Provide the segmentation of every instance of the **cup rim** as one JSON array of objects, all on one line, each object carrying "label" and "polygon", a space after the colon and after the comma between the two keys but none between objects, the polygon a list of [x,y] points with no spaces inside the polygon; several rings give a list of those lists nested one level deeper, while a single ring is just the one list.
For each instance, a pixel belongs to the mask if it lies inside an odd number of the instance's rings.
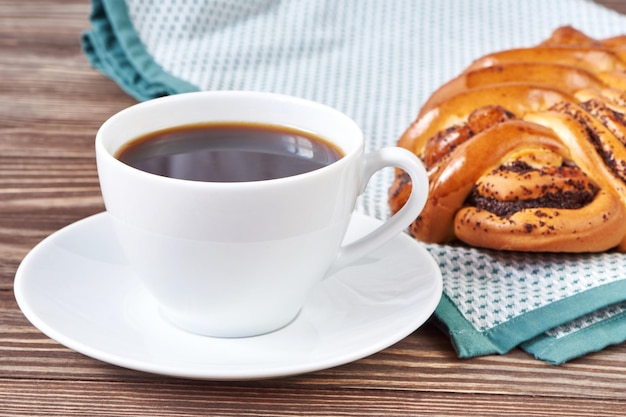
[{"label": "cup rim", "polygon": [[[153,179],[173,184],[182,184],[199,187],[215,186],[220,187],[241,187],[288,183],[294,181],[298,181],[320,175],[344,165],[356,155],[364,151],[364,143],[363,132],[353,119],[344,113],[330,106],[314,101],[299,97],[276,93],[241,90],[214,90],[175,94],[157,98],[135,104],[121,110],[109,117],[98,129],[95,139],[95,148],[97,158],[112,164],[119,168],[139,176]],[[319,135],[325,140],[340,148],[343,154],[340,159],[320,168],[300,174],[271,179],[250,181],[224,182],[206,181],[174,178],[147,172],[124,163],[115,157],[115,152],[120,149],[121,145],[116,146],[113,151],[105,143],[105,135],[112,125],[127,117],[132,117],[133,112],[148,111],[152,106],[173,105],[184,100],[206,97],[218,98],[243,99],[250,97],[260,100],[265,99],[288,102],[311,107],[340,116],[354,133],[359,135],[358,143],[347,150],[325,135]],[[280,123],[266,123],[262,121],[254,121],[242,119],[240,121],[280,126]],[[173,123],[162,129],[173,127],[203,122]],[[208,120],[205,122],[238,121],[238,118],[225,120],[219,119]],[[304,130],[297,125],[285,123],[282,126]],[[123,141],[123,145],[141,135],[136,135],[131,138]],[[145,129],[147,134],[151,129]],[[318,134],[314,130],[312,134]]]}]

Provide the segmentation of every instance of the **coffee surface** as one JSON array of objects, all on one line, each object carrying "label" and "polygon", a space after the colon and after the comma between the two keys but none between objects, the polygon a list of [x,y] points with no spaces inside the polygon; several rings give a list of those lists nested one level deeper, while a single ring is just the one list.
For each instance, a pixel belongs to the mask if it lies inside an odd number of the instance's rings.
[{"label": "coffee surface", "polygon": [[331,144],[311,133],[281,126],[234,122],[187,125],[150,133],[132,141],[120,150],[116,155],[119,160],[133,167],[151,173],[172,178],[212,182],[235,182],[256,181],[281,178],[301,174],[321,168],[336,161],[342,157],[341,151]]}]

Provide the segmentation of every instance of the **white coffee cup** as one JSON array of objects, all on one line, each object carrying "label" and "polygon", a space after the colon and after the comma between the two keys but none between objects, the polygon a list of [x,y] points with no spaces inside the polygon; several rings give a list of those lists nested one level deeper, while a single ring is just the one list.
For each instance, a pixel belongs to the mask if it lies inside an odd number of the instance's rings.
[{"label": "white coffee cup", "polygon": [[[96,158],[103,198],[121,245],[134,271],[157,301],[163,315],[174,324],[190,332],[217,337],[246,337],[274,331],[286,325],[295,318],[313,286],[331,273],[348,265],[402,232],[417,216],[425,204],[428,191],[427,175],[419,159],[404,149],[389,147],[364,155],[364,136],[353,120],[336,110],[314,102],[278,94],[238,91],[218,91],[182,94],[155,99],[132,106],[114,115],[101,126],[96,137]],[[116,159],[115,154],[123,146],[136,138],[161,129],[214,121],[241,121],[293,127],[314,133],[342,150],[345,156],[328,166],[299,175],[263,181],[223,183],[174,179],[144,172]],[[351,244],[341,245],[358,197],[374,173],[386,166],[400,167],[410,175],[414,189],[406,205],[374,232]]]}]

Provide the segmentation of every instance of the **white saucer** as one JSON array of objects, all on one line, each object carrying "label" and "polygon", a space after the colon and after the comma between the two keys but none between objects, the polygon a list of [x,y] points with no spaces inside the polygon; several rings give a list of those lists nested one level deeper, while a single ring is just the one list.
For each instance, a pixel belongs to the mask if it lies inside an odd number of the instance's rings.
[{"label": "white saucer", "polygon": [[[194,335],[176,328],[161,317],[153,299],[131,274],[113,234],[108,214],[100,213],[71,225],[51,235],[34,248],[24,259],[17,271],[14,287],[16,299],[25,316],[44,333],[64,345],[88,356],[126,368],[179,377],[224,380],[269,378],[303,373],[332,367],[362,358],[386,348],[410,334],[427,320],[438,304],[442,291],[441,273],[435,261],[419,243],[406,235],[401,235],[369,256],[320,283],[294,322],[279,331],[251,338],[223,339]],[[381,224],[377,220],[355,213],[347,239],[352,240]]]}]

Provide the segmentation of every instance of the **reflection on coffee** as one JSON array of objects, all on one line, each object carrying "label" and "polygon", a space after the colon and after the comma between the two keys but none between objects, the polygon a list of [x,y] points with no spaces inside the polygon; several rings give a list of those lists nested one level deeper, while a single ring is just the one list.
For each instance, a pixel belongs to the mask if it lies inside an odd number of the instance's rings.
[{"label": "reflection on coffee", "polygon": [[318,169],[336,161],[343,156],[341,151],[333,145],[311,133],[282,126],[235,122],[210,123],[187,125],[154,132],[137,138],[117,152],[116,157],[123,162],[138,169],[155,174],[180,179],[214,182],[237,182],[267,180],[297,175]]}]

